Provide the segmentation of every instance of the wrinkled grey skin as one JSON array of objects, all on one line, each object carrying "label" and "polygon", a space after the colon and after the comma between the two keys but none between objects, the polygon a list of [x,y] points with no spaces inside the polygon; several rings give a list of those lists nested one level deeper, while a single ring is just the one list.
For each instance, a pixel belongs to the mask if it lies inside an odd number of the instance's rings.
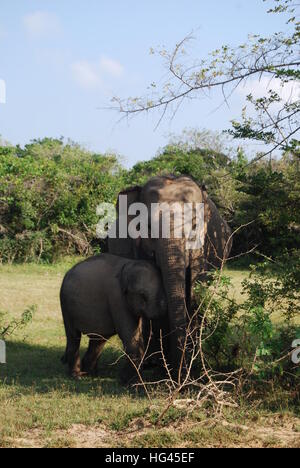
[{"label": "wrinkled grey skin", "polygon": [[[62,361],[68,364],[70,373],[73,377],[79,377],[86,374],[95,374],[98,359],[107,339],[116,334],[121,338],[125,351],[135,364],[139,364],[144,354],[145,346],[143,339],[143,319],[153,320],[165,315],[167,305],[159,270],[151,262],[127,259],[108,254],[102,254],[86,260],[73,267],[65,276],[60,293],[61,305],[67,340],[66,351]],[[89,335],[90,339],[89,347],[81,365],[79,353],[81,334]],[[123,371],[123,381],[129,380],[136,372],[128,359],[128,364]]]},{"label": "wrinkled grey skin", "polygon": [[[138,202],[145,203],[150,213],[152,203],[204,203],[205,213],[205,224],[204,228],[205,244],[203,248],[190,251],[186,249],[186,239],[165,239],[161,238],[155,239],[108,239],[108,248],[111,253],[130,258],[138,258],[153,259],[161,271],[168,302],[169,347],[171,352],[170,363],[173,370],[174,378],[180,378],[177,371],[182,358],[181,344],[184,339],[187,323],[188,311],[191,312],[193,300],[193,286],[196,280],[204,278],[207,270],[220,267],[223,258],[227,258],[231,249],[231,232],[229,226],[221,217],[215,205],[209,198],[205,188],[201,187],[188,176],[159,176],[151,179],[142,187],[135,187],[122,191],[119,195],[128,195],[128,207],[132,204]],[[127,217],[129,223],[131,218]],[[118,228],[118,218],[116,222]]]}]

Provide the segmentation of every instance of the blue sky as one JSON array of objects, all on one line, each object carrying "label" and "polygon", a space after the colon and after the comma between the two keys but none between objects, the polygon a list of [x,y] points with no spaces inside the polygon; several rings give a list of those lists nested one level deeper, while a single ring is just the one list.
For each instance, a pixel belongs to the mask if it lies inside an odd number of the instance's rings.
[{"label": "blue sky", "polygon": [[260,33],[266,35],[282,28],[281,16],[265,14],[269,5],[260,0],[162,0],[113,0],[109,2],[100,0],[1,0],[0,11],[0,79],[5,79],[7,91],[6,105],[0,104],[0,135],[9,142],[24,144],[35,138],[64,136],[84,145],[89,149],[102,152],[115,151],[123,155],[127,166],[154,156],[158,149],[166,144],[170,133],[179,133],[186,127],[207,128],[217,130],[228,128],[230,120],[239,116],[243,100],[243,93],[237,93],[231,102],[230,109],[224,107],[218,111],[212,112],[220,103],[220,95],[204,101],[187,102],[172,121],[165,119],[156,131],[157,115],[141,116],[130,121],[118,123],[119,115],[101,108],[108,105],[113,94],[125,97],[142,94],[153,80],[162,78],[165,72],[162,62],[156,57],[149,54],[150,47],[165,46],[170,49],[181,39],[193,30],[196,37],[195,50],[204,57],[206,53],[225,43],[234,45],[245,41],[248,33]]}]

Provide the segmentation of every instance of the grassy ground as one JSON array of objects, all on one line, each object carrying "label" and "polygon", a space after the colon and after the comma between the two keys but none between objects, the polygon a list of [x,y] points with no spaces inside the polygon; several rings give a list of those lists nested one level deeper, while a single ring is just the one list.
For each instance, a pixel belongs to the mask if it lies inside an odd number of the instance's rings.
[{"label": "grassy ground", "polygon": [[[241,402],[239,409],[228,409],[222,418],[215,420],[207,409],[200,409],[187,417],[185,410],[170,409],[159,428],[154,426],[157,415],[164,406],[163,395],[154,395],[150,402],[146,397],[124,389],[118,382],[118,364],[113,365],[119,353],[112,344],[108,343],[101,358],[100,365],[101,377],[75,382],[66,377],[65,369],[59,361],[65,347],[65,339],[59,304],[58,293],[64,273],[72,265],[72,260],[54,266],[23,265],[17,266],[0,266],[0,311],[8,311],[7,316],[16,317],[29,305],[36,304],[38,308],[32,324],[9,340],[7,344],[8,365],[0,367],[0,447],[18,446],[49,447],[202,447],[247,446],[252,447],[287,446],[300,447],[300,422],[296,408],[290,406],[287,395],[274,395],[270,388],[270,405],[260,400],[253,404]],[[230,275],[234,286],[233,293],[237,298],[240,293],[240,281],[247,276],[247,271],[230,271]]]}]

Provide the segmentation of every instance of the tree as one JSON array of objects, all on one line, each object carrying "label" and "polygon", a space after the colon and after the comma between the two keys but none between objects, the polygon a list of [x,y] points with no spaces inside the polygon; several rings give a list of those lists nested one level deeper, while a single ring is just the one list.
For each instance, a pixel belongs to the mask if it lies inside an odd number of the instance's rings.
[{"label": "tree", "polygon": [[63,255],[82,254],[90,254],[94,251],[98,251],[101,246],[96,236],[96,226],[99,220],[96,209],[100,202],[114,202],[118,193],[123,187],[123,170],[116,156],[91,153],[73,142],[66,143],[61,139],[45,138],[41,140],[35,140],[23,148],[10,146],[0,147],[0,262],[52,261]]},{"label": "tree", "polygon": [[[299,156],[299,141],[296,136],[300,128],[299,117],[300,103],[299,98],[292,95],[286,96],[283,90],[299,87],[300,71],[296,68],[300,66],[299,51],[300,26],[294,15],[295,10],[298,5],[291,0],[272,0],[274,5],[267,13],[288,13],[287,33],[278,32],[269,37],[264,37],[259,35],[249,36],[247,42],[237,47],[232,47],[225,45],[214,51],[206,59],[189,61],[187,57],[186,48],[192,38],[189,36],[180,41],[170,53],[165,49],[157,51],[167,67],[168,73],[167,79],[161,86],[154,83],[150,85],[152,92],[144,97],[137,97],[125,99],[113,98],[117,110],[126,116],[131,116],[156,109],[160,111],[160,121],[169,112],[173,114],[177,112],[182,102],[187,99],[197,98],[217,89],[221,89],[226,103],[237,88],[251,79],[267,80],[267,89],[264,97],[256,97],[249,93],[246,99],[246,105],[243,109],[241,121],[233,121],[230,133],[235,138],[256,140],[267,145],[266,151],[255,158],[259,159],[275,150],[286,151],[291,151]],[[250,106],[256,117],[251,117],[248,111]]]},{"label": "tree", "polygon": [[225,154],[236,153],[236,148],[232,148],[229,141],[228,137],[223,133],[216,131],[206,129],[190,128],[184,128],[180,135],[171,133],[168,145],[170,147],[175,147],[182,150],[187,151],[192,151],[201,149],[205,150],[209,150],[216,153],[221,153]]}]

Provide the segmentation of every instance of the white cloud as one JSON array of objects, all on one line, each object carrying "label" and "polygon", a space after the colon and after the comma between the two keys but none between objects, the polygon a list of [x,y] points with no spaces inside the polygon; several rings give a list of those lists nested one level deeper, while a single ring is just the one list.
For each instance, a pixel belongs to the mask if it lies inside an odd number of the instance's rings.
[{"label": "white cloud", "polygon": [[103,56],[100,61],[100,68],[104,71],[113,76],[118,77],[122,75],[124,70],[122,65],[117,61],[104,56]]},{"label": "white cloud", "polygon": [[5,104],[6,102],[6,84],[4,80],[2,79],[0,79],[0,104]]},{"label": "white cloud", "polygon": [[86,61],[77,61],[71,65],[72,73],[75,80],[81,86],[85,88],[92,88],[97,87],[102,84],[100,77],[95,69],[92,64]]},{"label": "white cloud", "polygon": [[250,80],[243,85],[239,89],[239,93],[244,97],[251,93],[255,99],[265,96],[267,91],[271,89],[277,93],[283,101],[288,102],[294,102],[300,99],[300,83],[295,81],[291,81],[283,86],[281,80],[277,78],[271,80],[267,77],[263,77],[259,80]]},{"label": "white cloud", "polygon": [[43,11],[36,11],[28,14],[23,17],[23,23],[26,31],[30,37],[35,38],[39,38],[45,36],[51,36],[59,34],[61,31],[61,24],[59,18],[55,14]]},{"label": "white cloud", "polygon": [[71,68],[74,80],[82,87],[87,89],[99,87],[105,87],[105,80],[108,78],[119,78],[123,74],[124,70],[123,66],[117,61],[107,57],[102,56],[100,60],[94,62],[83,60],[74,62],[71,66]]}]

